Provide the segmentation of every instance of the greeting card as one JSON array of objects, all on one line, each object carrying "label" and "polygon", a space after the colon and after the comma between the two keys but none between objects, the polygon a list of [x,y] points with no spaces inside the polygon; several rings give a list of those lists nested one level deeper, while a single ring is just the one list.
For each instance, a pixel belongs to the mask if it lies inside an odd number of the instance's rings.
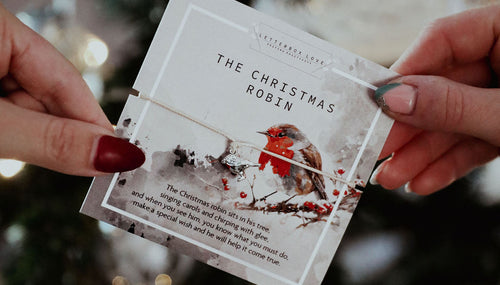
[{"label": "greeting card", "polygon": [[139,169],[95,179],[82,207],[82,212],[258,284],[319,284],[323,279],[392,125],[392,120],[385,116],[372,99],[375,88],[397,75],[393,72],[241,4],[228,0],[171,0],[168,6],[134,85],[139,96],[130,95],[117,126],[117,134],[139,146],[146,154],[146,163]]}]

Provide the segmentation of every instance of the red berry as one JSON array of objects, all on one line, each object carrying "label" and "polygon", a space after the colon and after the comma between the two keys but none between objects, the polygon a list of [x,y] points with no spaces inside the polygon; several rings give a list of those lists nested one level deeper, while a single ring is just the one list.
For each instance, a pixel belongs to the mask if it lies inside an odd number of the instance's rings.
[{"label": "red berry", "polygon": [[339,168],[337,172],[341,175],[343,175],[345,172],[346,171],[342,168]]},{"label": "red berry", "polygon": [[316,212],[320,215],[324,214],[327,210],[326,209],[322,207],[318,207],[316,210]]},{"label": "red berry", "polygon": [[224,190],[226,191],[230,190],[230,187],[228,185],[224,185]]},{"label": "red berry", "polygon": [[333,205],[329,204],[325,204],[327,203],[323,204],[323,206],[327,209],[329,213],[333,211]]},{"label": "red berry", "polygon": [[246,193],[242,191],[240,194],[240,197],[244,199],[245,197],[246,199],[247,195]]},{"label": "red berry", "polygon": [[346,190],[344,193],[344,195],[347,195],[348,194]]},{"label": "red berry", "polygon": [[228,179],[226,178],[222,178],[221,180],[224,185],[226,185],[228,183]]},{"label": "red berry", "polygon": [[316,206],[315,203],[308,201],[307,200],[304,204],[304,206],[310,210],[314,210]]},{"label": "red berry", "polygon": [[334,197],[335,196],[338,196],[340,193],[336,188],[333,192]]}]

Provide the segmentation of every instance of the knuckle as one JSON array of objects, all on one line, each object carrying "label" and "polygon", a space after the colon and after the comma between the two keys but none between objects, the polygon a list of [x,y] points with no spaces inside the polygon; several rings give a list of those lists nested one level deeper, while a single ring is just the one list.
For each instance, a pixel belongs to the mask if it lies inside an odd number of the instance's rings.
[{"label": "knuckle", "polygon": [[455,58],[455,52],[451,37],[454,36],[449,33],[450,22],[450,18],[441,18],[433,21],[424,27],[422,34],[420,35],[421,47],[434,47],[436,52],[447,53],[447,56],[441,58],[442,62],[436,62],[435,65],[447,65],[452,64]]},{"label": "knuckle", "polygon": [[72,156],[72,151],[75,146],[76,138],[76,134],[74,128],[72,128],[67,120],[53,119],[48,124],[45,130],[44,135],[44,146],[45,154],[48,158],[53,160],[57,163],[64,163],[70,160]]},{"label": "knuckle", "polygon": [[445,130],[452,131],[462,124],[464,115],[464,96],[463,91],[459,88],[455,86],[450,85],[446,85],[444,92],[444,110],[443,115],[444,117],[442,121],[444,131]]},{"label": "knuckle", "polygon": [[438,18],[433,20],[429,23],[427,27],[429,30],[430,31],[441,31],[441,30],[449,25],[449,21],[448,18],[444,17],[442,18]]},{"label": "knuckle", "polygon": [[423,29],[422,35],[424,39],[431,40],[429,39],[437,40],[442,39],[443,36],[445,32],[444,31],[447,26],[446,19],[444,18],[440,18],[432,21],[426,25]]}]

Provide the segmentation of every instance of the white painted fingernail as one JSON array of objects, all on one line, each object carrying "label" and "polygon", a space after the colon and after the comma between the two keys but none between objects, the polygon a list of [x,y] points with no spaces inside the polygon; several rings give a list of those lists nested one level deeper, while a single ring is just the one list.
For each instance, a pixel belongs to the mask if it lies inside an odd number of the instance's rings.
[{"label": "white painted fingernail", "polygon": [[411,193],[413,192],[412,189],[411,189],[409,184],[411,183],[409,182],[405,184],[404,189],[406,193]]},{"label": "white painted fingernail", "polygon": [[381,165],[379,165],[373,172],[371,176],[369,182],[371,183],[369,184],[375,185],[379,185],[378,181],[377,180],[377,175],[380,173],[381,169]]}]

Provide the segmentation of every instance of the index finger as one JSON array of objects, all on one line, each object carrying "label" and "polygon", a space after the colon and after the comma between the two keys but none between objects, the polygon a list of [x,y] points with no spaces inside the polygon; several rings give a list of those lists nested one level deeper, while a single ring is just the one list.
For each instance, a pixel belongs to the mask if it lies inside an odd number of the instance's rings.
[{"label": "index finger", "polygon": [[43,104],[49,113],[58,116],[87,122],[99,125],[108,129],[112,129],[111,125],[80,74],[71,63],[67,60],[49,43],[22,23],[0,4],[0,78],[9,75],[28,93]]},{"label": "index finger", "polygon": [[498,65],[497,61],[499,56],[500,48],[497,42],[497,38],[500,32],[500,6],[491,6],[489,7],[469,10],[465,12],[437,20],[427,27],[420,36],[414,43],[399,59],[391,68],[404,75],[413,74],[440,74],[456,65],[462,65],[480,61],[489,56],[495,70]]}]

